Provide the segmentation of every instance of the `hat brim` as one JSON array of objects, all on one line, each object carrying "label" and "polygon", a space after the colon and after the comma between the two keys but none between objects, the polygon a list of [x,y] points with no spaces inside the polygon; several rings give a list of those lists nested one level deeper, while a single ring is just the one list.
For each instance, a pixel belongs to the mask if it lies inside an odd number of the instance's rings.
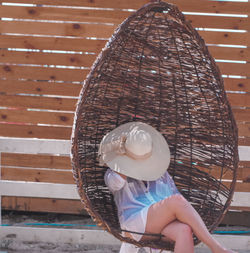
[{"label": "hat brim", "polygon": [[104,159],[104,161],[111,169],[115,171],[136,179],[148,181],[152,181],[157,179],[161,177],[165,173],[169,166],[170,160],[170,152],[169,147],[165,139],[162,134],[155,129],[149,125],[141,122],[131,122],[121,125],[110,132],[104,137],[100,145],[105,144],[117,139],[119,136],[126,135],[136,126],[143,130],[147,132],[151,135],[153,142],[152,149],[152,153],[150,157],[145,159],[133,159],[128,156],[116,154],[115,152],[111,154],[107,159],[107,163]]}]

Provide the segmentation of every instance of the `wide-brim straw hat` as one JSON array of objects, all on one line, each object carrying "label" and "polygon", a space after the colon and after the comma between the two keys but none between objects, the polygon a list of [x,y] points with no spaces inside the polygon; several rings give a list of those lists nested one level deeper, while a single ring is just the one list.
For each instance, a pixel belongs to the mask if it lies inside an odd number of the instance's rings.
[{"label": "wide-brim straw hat", "polygon": [[166,171],[169,166],[170,160],[170,152],[168,144],[163,135],[150,125],[140,122],[130,122],[119,126],[104,136],[100,144],[98,155],[101,166],[102,165],[106,164],[109,168],[117,172],[136,179],[148,181],[152,181],[161,177]]}]

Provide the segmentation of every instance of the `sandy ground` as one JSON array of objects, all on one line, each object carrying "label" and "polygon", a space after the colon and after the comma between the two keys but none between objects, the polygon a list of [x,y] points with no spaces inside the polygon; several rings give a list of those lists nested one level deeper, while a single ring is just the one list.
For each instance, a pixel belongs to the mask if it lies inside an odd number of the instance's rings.
[{"label": "sandy ground", "polygon": [[[24,242],[16,241],[15,238],[4,238],[0,243],[0,253],[10,253],[14,252],[25,253],[43,253],[78,252],[101,253],[118,253],[120,247],[116,245],[89,245],[75,244],[77,245],[69,244],[59,244],[35,242]],[[33,213],[11,212],[3,212],[2,219],[2,224],[8,225],[23,226],[36,226],[39,224],[44,223],[43,227],[49,227],[46,223],[58,224],[57,228],[63,226],[64,224],[69,226],[66,228],[82,228],[87,225],[93,226],[87,229],[98,229],[95,225],[93,221],[87,216],[54,214],[48,213],[44,214],[40,213]],[[208,253],[211,252],[207,249],[200,248],[196,248],[194,253]],[[249,228],[245,227],[238,227],[233,229],[249,230]],[[240,253],[249,253],[249,251],[237,251]],[[140,249],[140,253],[146,252],[142,249]],[[220,230],[225,229],[227,228],[220,228]]]}]

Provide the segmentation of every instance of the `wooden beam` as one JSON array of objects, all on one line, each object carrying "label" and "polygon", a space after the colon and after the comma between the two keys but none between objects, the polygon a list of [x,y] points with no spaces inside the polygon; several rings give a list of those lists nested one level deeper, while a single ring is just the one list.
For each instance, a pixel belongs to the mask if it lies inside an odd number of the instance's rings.
[{"label": "wooden beam", "polygon": [[227,95],[228,99],[231,104],[231,106],[237,106],[241,107],[241,106],[245,107],[249,107],[250,105],[250,93],[245,94],[229,93]]},{"label": "wooden beam", "polygon": [[250,63],[234,63],[220,62],[215,63],[219,66],[220,70],[223,75],[234,75],[250,77],[249,68],[250,70]]},{"label": "wooden beam", "polygon": [[11,33],[28,34],[45,35],[60,36],[83,37],[81,38],[88,37],[109,38],[113,33],[116,26],[113,25],[95,24],[70,23],[56,23],[44,22],[12,21],[4,21],[2,20],[0,24],[0,33]]},{"label": "wooden beam", "polygon": [[71,146],[71,142],[70,140],[66,140],[44,139],[22,138],[18,138],[2,137],[0,139],[0,152],[18,153],[25,154],[46,154],[69,155],[70,153]]},{"label": "wooden beam", "polygon": [[[77,100],[78,98],[48,97],[31,96],[17,95],[0,95],[0,106],[21,109],[29,108],[40,109],[45,109],[61,111],[69,111],[74,112],[76,107]],[[250,94],[228,93],[227,96],[230,103],[232,107],[250,107]]]},{"label": "wooden beam", "polygon": [[18,211],[39,212],[44,212],[70,214],[78,214],[88,215],[88,214],[84,209],[84,207],[80,200],[66,200],[62,199],[44,198],[37,198],[23,197],[7,196],[3,196],[2,199],[2,210],[14,210]]},{"label": "wooden beam", "polygon": [[[0,181],[1,191],[1,196],[11,196],[34,197],[47,198],[72,199],[78,199],[80,198],[77,192],[76,185],[66,184],[41,183],[32,182],[14,181],[3,180]],[[236,206],[249,207],[250,201],[250,192],[235,192],[233,196],[233,200],[231,206]]]},{"label": "wooden beam", "polygon": [[76,51],[86,52],[99,53],[106,44],[107,40],[100,40],[81,38],[76,38],[54,37],[42,37],[44,36],[39,37],[24,35],[0,35],[0,48],[22,48],[29,49],[52,50]]},{"label": "wooden beam", "polygon": [[2,63],[9,64],[26,64],[49,65],[53,65],[70,66],[87,67],[91,67],[96,57],[96,55],[79,54],[52,53],[32,52],[25,52],[13,51],[1,50],[0,58],[0,62]]},{"label": "wooden beam", "polygon": [[239,145],[244,146],[250,146],[250,137],[239,136],[238,143]]},{"label": "wooden beam", "polygon": [[208,46],[208,49],[214,58],[224,60],[229,60],[246,61],[250,62],[250,48],[242,48],[232,47],[214,46]]},{"label": "wooden beam", "polygon": [[[0,13],[1,17],[19,19],[45,20],[56,21],[81,22],[88,22],[104,24],[107,23],[118,25],[131,14],[131,12],[118,10],[106,10],[66,8],[44,7],[40,7],[6,6],[1,6]],[[186,19],[190,21],[193,27],[204,27],[213,28],[243,30],[248,30],[249,26],[249,19],[246,17],[236,17],[214,16],[210,16],[208,15],[204,17],[203,15],[193,15],[187,14]]]},{"label": "wooden beam", "polygon": [[234,115],[235,119],[239,122],[242,121],[246,122],[250,122],[250,109],[244,109],[232,108]]},{"label": "wooden beam", "polygon": [[250,92],[250,79],[244,78],[246,79],[240,78],[224,78],[225,89],[228,91],[237,91],[246,92]]},{"label": "wooden beam", "polygon": [[[50,139],[70,139],[72,131],[72,127],[57,126],[49,125],[45,126],[35,125],[31,125],[30,123],[26,123],[22,122],[21,123],[13,122],[8,122],[4,123],[0,123],[0,131],[2,136],[9,137],[35,138]],[[250,123],[247,124],[243,123],[242,124],[238,124],[239,134],[240,137],[246,137],[244,138],[250,137],[250,132],[249,127]]]},{"label": "wooden beam", "polygon": [[[187,1],[179,0],[170,0],[167,2],[177,5],[181,11],[186,11],[218,13],[229,13],[250,14],[250,9],[249,2],[235,2],[217,1],[203,0],[201,5],[201,0],[191,0]],[[135,1],[133,0],[121,1],[105,0],[107,1],[99,0],[92,1],[86,0],[79,1],[77,0],[53,0],[53,5],[60,6],[75,6],[80,7],[84,6],[89,7],[112,8],[123,9],[137,9],[141,7],[149,2],[148,0],[139,0]],[[48,0],[5,0],[5,2],[14,3],[26,3],[42,5],[52,5],[52,2]]]},{"label": "wooden beam", "polygon": [[90,9],[68,8],[52,7],[54,6],[48,7],[44,7],[38,6],[40,7],[32,6],[34,7],[14,6],[2,6],[0,10],[0,16],[2,17],[18,19],[46,20],[55,21],[81,22],[104,23],[108,23],[119,24],[126,18],[131,14],[131,12],[118,10],[106,10]]},{"label": "wooden beam", "polygon": [[250,46],[250,34],[249,32],[237,33],[233,32],[217,31],[200,31],[202,30],[198,31],[198,32],[202,38],[203,38],[207,45],[208,44],[215,44],[217,45],[222,44],[229,45],[246,46]]},{"label": "wooden beam", "polygon": [[66,184],[44,183],[29,182],[21,181],[15,181],[1,180],[0,183],[1,191],[1,195],[4,196],[14,196],[31,197],[44,198],[67,199],[77,199],[79,200],[80,198],[77,192],[76,185],[72,184]]},{"label": "wooden beam", "polygon": [[7,167],[2,166],[1,171],[1,176],[2,180],[21,181],[36,182],[53,183],[70,184],[74,184],[75,182],[73,178],[73,175],[72,171],[65,171],[59,170],[46,169],[33,168],[35,169],[29,168],[19,168]]},{"label": "wooden beam", "polygon": [[63,111],[69,111],[74,112],[76,107],[77,99],[72,98],[52,97],[27,96],[11,95],[0,95],[0,106],[6,107],[17,108],[21,109],[22,108],[46,109],[52,110]]},{"label": "wooden beam", "polygon": [[72,127],[74,114],[73,112],[69,113],[59,112],[50,112],[38,111],[18,110],[0,109],[0,117],[2,122],[7,122],[11,123],[15,122],[17,124],[21,123],[24,124],[41,124],[68,126]]},{"label": "wooden beam", "polygon": [[[10,69],[12,64],[27,64],[34,65],[34,64],[43,66],[44,65],[53,66],[51,65],[60,66],[69,66],[83,67],[87,68],[91,67],[94,62],[96,58],[96,55],[90,55],[68,54],[62,54],[64,53],[59,54],[35,52],[22,52],[2,50],[0,56],[0,62],[8,65]],[[217,63],[223,75],[232,75],[249,76],[250,64],[246,63],[239,63],[217,62]]]},{"label": "wooden beam", "polygon": [[34,66],[31,65],[29,66],[3,65],[1,65],[0,68],[0,74],[2,78],[5,78],[11,80],[24,79],[29,80],[33,80],[40,81],[38,80],[47,81],[62,81],[71,83],[76,82],[80,82],[84,81],[85,77],[89,73],[89,69],[81,69],[76,67],[75,69],[69,68],[48,67]]},{"label": "wooden beam", "polygon": [[71,170],[71,164],[70,157],[68,156],[49,155],[31,154],[6,153],[5,153],[1,153],[1,165],[4,166],[18,166],[22,167],[39,168],[48,168],[60,170]]},{"label": "wooden beam", "polygon": [[[17,138],[1,137],[0,140],[0,152],[10,153],[39,154],[54,154],[69,155],[70,153],[71,145],[71,141],[69,140],[42,139],[24,138]],[[248,146],[239,146],[238,148],[240,161],[244,162],[245,161],[250,161],[250,145]]]},{"label": "wooden beam", "polygon": [[26,124],[28,125],[16,124],[0,124],[0,128],[1,136],[10,137],[30,138],[49,139],[54,139],[69,140],[71,136],[72,130],[70,127],[49,126],[40,126],[32,125]]},{"label": "wooden beam", "polygon": [[231,225],[237,226],[241,226],[250,227],[250,212],[242,211],[228,211],[225,215],[221,223],[222,225],[233,226]]},{"label": "wooden beam", "polygon": [[60,82],[60,83],[55,82],[41,81],[29,81],[9,80],[1,80],[1,91],[3,94],[10,95],[14,95],[22,93],[23,94],[49,95],[66,96],[71,96],[78,97],[80,93],[80,91],[82,87],[82,83],[77,84],[73,83]]}]

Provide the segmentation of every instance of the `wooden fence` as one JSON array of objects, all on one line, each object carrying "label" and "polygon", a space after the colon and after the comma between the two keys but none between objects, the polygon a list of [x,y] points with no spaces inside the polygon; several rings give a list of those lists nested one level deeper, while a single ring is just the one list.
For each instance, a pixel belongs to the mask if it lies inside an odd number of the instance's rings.
[{"label": "wooden fence", "polygon": [[[53,149],[53,141],[51,151],[39,152],[39,148],[34,148],[38,152],[32,152],[33,142],[26,142],[34,138],[38,141],[48,142],[52,140],[70,140],[72,126],[75,107],[82,84],[94,60],[116,28],[125,18],[148,1],[142,0],[118,0],[7,0],[1,1],[0,10],[1,19],[0,28],[0,137],[0,145],[8,140],[24,142],[22,146],[15,150],[15,143],[10,149],[2,147],[1,160],[1,182],[15,183],[22,181],[34,182],[38,185],[42,183],[67,184],[74,186],[70,164],[69,151],[63,154]],[[231,206],[231,210],[241,210],[250,211],[250,17],[250,2],[242,1],[176,0],[171,0],[167,1],[176,4],[204,39],[222,72],[228,97],[232,106],[239,130],[240,159],[235,204]],[[70,213],[81,213],[83,209],[78,199],[53,198],[48,192],[47,198],[43,197],[39,198],[18,194],[18,189],[16,195],[6,193],[2,198],[2,208],[13,210],[44,211]],[[224,180],[231,180],[230,176],[225,175]]]}]

